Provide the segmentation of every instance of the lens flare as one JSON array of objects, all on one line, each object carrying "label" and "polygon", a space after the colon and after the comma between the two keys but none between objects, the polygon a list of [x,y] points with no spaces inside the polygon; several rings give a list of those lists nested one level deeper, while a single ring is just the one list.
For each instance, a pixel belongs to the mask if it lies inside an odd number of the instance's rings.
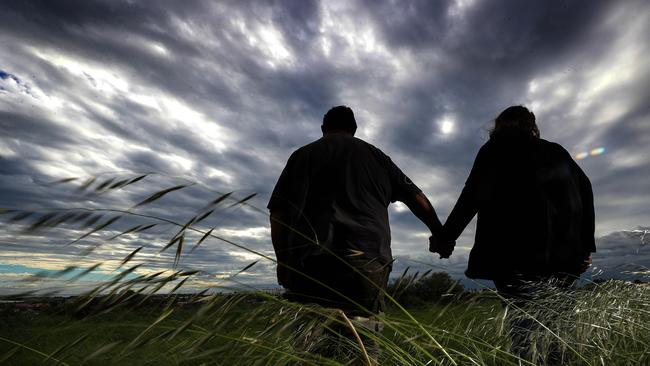
[{"label": "lens flare", "polygon": [[591,156],[595,156],[603,154],[605,152],[605,148],[604,147],[601,147],[590,150],[590,154]]},{"label": "lens flare", "polygon": [[589,153],[585,152],[580,152],[582,153],[578,153],[575,157],[577,160],[581,160],[589,156]]},{"label": "lens flare", "polygon": [[599,147],[590,150],[581,152],[575,155],[575,159],[578,160],[582,160],[590,156],[596,156],[604,154],[607,150],[603,147]]}]

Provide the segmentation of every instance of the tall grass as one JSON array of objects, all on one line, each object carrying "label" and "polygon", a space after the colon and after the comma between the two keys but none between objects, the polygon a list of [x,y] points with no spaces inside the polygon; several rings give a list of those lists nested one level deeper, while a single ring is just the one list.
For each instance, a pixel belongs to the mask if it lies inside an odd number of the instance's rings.
[{"label": "tall grass", "polygon": [[[117,270],[114,276],[62,305],[36,315],[29,312],[14,313],[9,305],[0,314],[0,363],[17,364],[57,363],[63,364],[198,364],[251,365],[332,365],[369,363],[365,350],[373,341],[382,350],[378,362],[383,365],[514,365],[543,363],[551,347],[559,348],[564,355],[564,365],[650,365],[650,286],[614,281],[592,284],[571,293],[557,292],[526,306],[510,303],[489,289],[469,295],[450,285],[415,303],[406,302],[405,293],[426,293],[437,274],[409,275],[405,273],[385,295],[390,305],[386,313],[376,315],[385,328],[379,333],[371,332],[338,310],[290,302],[275,294],[252,289],[233,292],[226,285],[195,290],[190,295],[183,290],[201,273],[182,266],[181,255],[202,245],[211,245],[209,238],[258,256],[261,261],[276,261],[255,248],[220,236],[218,227],[204,225],[220,204],[232,207],[249,205],[253,194],[242,197],[232,193],[220,193],[190,218],[174,219],[139,211],[143,207],[189,187],[190,183],[170,187],[149,195],[128,209],[65,208],[61,210],[29,211],[12,208],[3,210],[6,223],[14,226],[27,235],[60,227],[73,227],[84,232],[68,244],[77,243],[104,231],[113,230],[105,245],[117,238],[134,237],[161,224],[170,225],[175,228],[158,251],[174,251],[173,259],[166,270],[142,272],[147,261],[137,261],[148,248],[140,246],[124,257],[116,258]],[[529,333],[532,358],[522,359],[510,350],[510,324],[521,318],[531,319],[538,325]],[[144,175],[118,179],[86,179],[78,188],[79,192],[108,192],[143,183]],[[61,271],[33,276],[30,282],[57,278],[73,283],[92,272],[100,263],[82,268],[71,266]],[[231,282],[237,282],[237,276],[256,269],[254,261],[229,275]],[[116,224],[136,217],[141,222],[116,230]],[[28,298],[31,293],[25,292],[5,299]],[[57,184],[73,184],[76,180],[68,179]],[[356,336],[337,337],[337,332]]]}]

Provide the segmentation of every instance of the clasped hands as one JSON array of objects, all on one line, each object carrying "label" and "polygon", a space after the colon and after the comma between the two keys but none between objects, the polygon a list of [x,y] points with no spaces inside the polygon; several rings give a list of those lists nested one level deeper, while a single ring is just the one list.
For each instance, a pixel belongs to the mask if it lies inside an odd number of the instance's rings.
[{"label": "clasped hands", "polygon": [[438,237],[430,236],[429,239],[429,251],[432,253],[437,253],[440,255],[440,259],[444,259],[449,258],[453,251],[455,244],[455,240],[446,240],[442,237]]}]

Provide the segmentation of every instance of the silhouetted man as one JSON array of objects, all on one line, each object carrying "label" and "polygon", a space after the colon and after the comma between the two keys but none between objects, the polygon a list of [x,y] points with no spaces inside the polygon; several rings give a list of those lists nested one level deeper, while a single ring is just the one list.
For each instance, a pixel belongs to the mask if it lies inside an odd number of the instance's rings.
[{"label": "silhouetted man", "polygon": [[[498,292],[511,303],[523,308],[534,302],[543,302],[550,294],[542,288],[566,289],[572,286],[576,278],[586,270],[591,260],[591,252],[595,252],[593,196],[590,181],[566,150],[558,144],[541,139],[534,114],[523,106],[512,106],[503,111],[496,119],[489,141],[481,147],[460,197],[444,226],[444,237],[456,240],[477,212],[478,218],[474,245],[470,253],[466,274],[469,278],[493,280]],[[535,320],[522,318],[518,324],[513,324],[513,350],[525,357],[527,346],[524,333],[535,327]],[[443,243],[437,248],[449,255],[454,247]],[[553,359],[558,354],[551,354],[545,363],[560,362]]]},{"label": "silhouetted man", "polygon": [[368,316],[383,311],[383,295],[391,268],[392,258],[390,243],[390,232],[387,208],[391,202],[402,201],[428,227],[435,238],[442,226],[430,202],[416,185],[379,149],[354,136],[357,126],[352,109],[345,106],[331,108],[325,115],[321,127],[323,137],[293,152],[276,185],[270,201],[272,240],[278,263],[277,271],[279,283],[288,290],[287,297],[296,301],[341,309],[350,315]]}]

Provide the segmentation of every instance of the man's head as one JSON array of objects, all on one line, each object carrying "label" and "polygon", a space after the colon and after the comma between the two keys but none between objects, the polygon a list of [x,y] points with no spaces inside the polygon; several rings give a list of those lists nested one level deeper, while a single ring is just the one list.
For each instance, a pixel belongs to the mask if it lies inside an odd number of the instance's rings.
[{"label": "man's head", "polygon": [[331,133],[347,133],[353,135],[355,134],[357,127],[356,121],[352,109],[346,106],[337,106],[332,108],[324,115],[321,129],[324,135]]},{"label": "man's head", "polygon": [[540,133],[535,121],[536,120],[535,115],[524,106],[512,106],[502,111],[495,120],[494,126],[490,132],[490,138],[504,134],[512,134],[532,136],[536,138],[540,138]]}]

